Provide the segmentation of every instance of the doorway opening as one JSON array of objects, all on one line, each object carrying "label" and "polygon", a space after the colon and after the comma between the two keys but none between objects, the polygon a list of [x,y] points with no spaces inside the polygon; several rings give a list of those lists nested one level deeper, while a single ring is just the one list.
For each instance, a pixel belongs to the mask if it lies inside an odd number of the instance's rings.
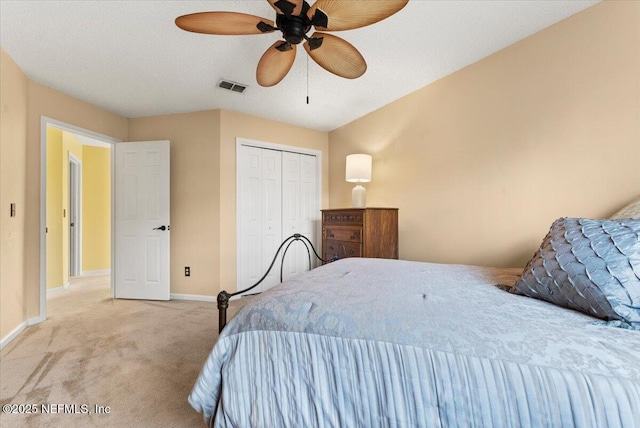
[{"label": "doorway opening", "polygon": [[40,256],[40,315],[37,322],[47,319],[47,296],[65,290],[73,283],[90,276],[102,276],[104,281],[112,285],[112,278],[108,278],[113,268],[113,234],[111,226],[113,217],[113,145],[122,141],[46,117],[41,117],[41,189]]}]

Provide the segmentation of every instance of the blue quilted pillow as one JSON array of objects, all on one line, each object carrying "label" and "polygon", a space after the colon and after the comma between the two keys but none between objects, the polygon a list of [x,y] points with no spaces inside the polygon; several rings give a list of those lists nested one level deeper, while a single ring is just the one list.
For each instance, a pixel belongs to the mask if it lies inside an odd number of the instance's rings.
[{"label": "blue quilted pillow", "polygon": [[596,220],[576,218],[562,218],[555,221],[540,247],[526,266],[521,277],[513,288],[511,292],[547,301],[560,306],[580,311],[608,321],[620,321],[635,330],[640,330],[640,220],[623,219],[617,220]]}]

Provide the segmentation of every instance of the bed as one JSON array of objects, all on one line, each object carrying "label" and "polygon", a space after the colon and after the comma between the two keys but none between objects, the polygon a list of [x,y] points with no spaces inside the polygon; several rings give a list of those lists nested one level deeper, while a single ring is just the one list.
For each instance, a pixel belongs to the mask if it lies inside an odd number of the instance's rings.
[{"label": "bed", "polygon": [[[539,299],[506,291],[500,284],[513,285],[524,279],[527,270],[375,259],[344,259],[313,269],[271,289],[242,308],[221,333],[188,399],[192,406],[201,413],[209,426],[228,427],[640,427],[640,334],[634,319],[607,321]],[[632,255],[631,269],[640,269],[640,251]],[[527,267],[535,272],[534,257]],[[640,233],[640,221],[635,231]]]}]

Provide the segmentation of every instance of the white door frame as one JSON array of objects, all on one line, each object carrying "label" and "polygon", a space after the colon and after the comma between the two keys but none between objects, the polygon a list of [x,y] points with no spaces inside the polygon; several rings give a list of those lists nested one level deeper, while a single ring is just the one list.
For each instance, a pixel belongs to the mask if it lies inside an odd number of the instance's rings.
[{"label": "white door frame", "polygon": [[[30,320],[30,324],[38,323],[46,320],[47,315],[46,306],[46,212],[46,193],[47,175],[46,162],[47,158],[46,154],[47,150],[47,126],[50,126],[80,135],[92,138],[111,145],[111,189],[115,188],[114,160],[115,152],[112,145],[123,142],[121,140],[101,134],[73,125],[44,116],[41,116],[41,152],[40,203],[40,306],[39,317]],[[115,272],[115,245],[114,241],[115,237],[114,229],[112,226],[111,233],[111,273]],[[115,195],[113,191],[111,193],[111,224],[114,225],[114,211]],[[111,298],[114,294],[114,282],[113,275],[111,275]]]},{"label": "white door frame", "polygon": [[[239,241],[241,237],[241,213],[238,208],[238,204],[240,199],[240,179],[241,169],[239,163],[240,146],[247,146],[296,153],[311,155],[316,157],[316,164],[317,182],[316,195],[318,210],[322,209],[322,151],[295,146],[291,146],[261,141],[238,137],[236,140],[236,247],[237,251],[236,260],[239,261],[241,256],[240,251],[241,247]],[[317,246],[321,236],[321,224],[319,210],[318,212],[318,222],[315,233],[315,242],[312,242],[318,251]],[[237,262],[236,279],[236,290],[240,291],[240,264]]]},{"label": "white door frame", "polygon": [[[68,151],[68,159],[69,171],[68,175],[69,187],[69,205],[68,209],[69,215],[68,219],[70,236],[69,237],[69,276],[78,276],[82,275],[82,161],[72,153]],[[73,219],[73,226],[70,225]]]}]

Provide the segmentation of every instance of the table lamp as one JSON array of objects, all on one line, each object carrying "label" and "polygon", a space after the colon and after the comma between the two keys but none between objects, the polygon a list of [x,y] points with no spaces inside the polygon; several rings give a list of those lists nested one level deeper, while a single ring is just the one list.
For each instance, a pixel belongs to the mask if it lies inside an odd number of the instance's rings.
[{"label": "table lamp", "polygon": [[357,183],[352,192],[352,206],[355,208],[364,208],[366,205],[366,190],[360,183],[371,182],[372,164],[372,156],[365,154],[353,154],[346,157],[346,181],[348,182]]}]

